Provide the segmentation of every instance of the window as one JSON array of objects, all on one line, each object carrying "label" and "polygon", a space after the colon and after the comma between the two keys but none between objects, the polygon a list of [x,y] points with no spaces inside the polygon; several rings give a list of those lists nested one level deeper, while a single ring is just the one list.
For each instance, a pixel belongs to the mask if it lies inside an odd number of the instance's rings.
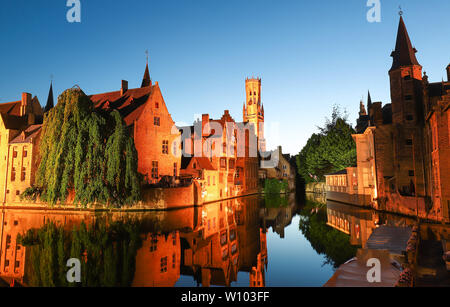
[{"label": "window", "polygon": [[413,100],[413,99],[412,95],[407,95],[403,98],[407,101],[409,101]]},{"label": "window", "polygon": [[155,104],[155,108],[158,109],[159,109],[159,104],[157,101]]},{"label": "window", "polygon": [[21,181],[25,181],[26,177],[26,168],[23,167],[22,169],[21,176]]},{"label": "window", "polygon": [[176,254],[174,253],[172,257],[172,268],[175,268],[176,264]]},{"label": "window", "polygon": [[173,155],[176,156],[177,154],[177,142],[173,142]]},{"label": "window", "polygon": [[406,120],[409,121],[413,121],[414,118],[413,115],[409,114],[407,115],[406,116]]},{"label": "window", "polygon": [[17,151],[15,147],[13,150],[13,158],[17,158]]},{"label": "window", "polygon": [[212,179],[213,185],[215,185],[215,176],[213,176]]},{"label": "window", "polygon": [[235,161],[233,160],[229,160],[229,169],[234,169],[235,167]]},{"label": "window", "polygon": [[152,237],[149,250],[151,251],[149,252],[153,252],[157,250],[157,246],[158,240],[156,235],[152,235]]},{"label": "window", "polygon": [[164,140],[162,144],[162,154],[169,154],[169,144],[168,146],[169,142],[166,140]]},{"label": "window", "polygon": [[11,181],[15,181],[16,176],[16,172],[14,167],[12,168],[11,177]]},{"label": "window", "polygon": [[153,161],[152,164],[152,177],[153,179],[157,179],[159,178],[158,167],[158,161]]},{"label": "window", "polygon": [[20,191],[18,189],[16,192],[16,196],[20,195]]},{"label": "window", "polygon": [[165,257],[161,258],[160,272],[163,273],[167,272],[167,257]]},{"label": "window", "polygon": [[405,77],[404,75],[404,80],[407,81],[407,80],[411,80],[411,76],[410,75],[406,75]]},{"label": "window", "polygon": [[227,239],[227,233],[226,231],[222,233],[221,232],[220,242],[222,246],[224,245],[228,242]]},{"label": "window", "polygon": [[174,163],[174,177],[177,177],[177,171],[178,167],[177,169],[177,163]]},{"label": "window", "polygon": [[27,150],[24,150],[23,153],[23,157],[26,158],[27,156]]},{"label": "window", "polygon": [[160,118],[158,117],[154,117],[154,125],[156,126],[160,126]]},{"label": "window", "polygon": [[406,143],[407,146],[412,146],[413,144],[413,140],[411,139],[407,139],[405,143]]},{"label": "window", "polygon": [[7,250],[10,249],[11,241],[11,236],[9,235],[7,235],[6,240],[6,248]]},{"label": "window", "polygon": [[176,246],[177,240],[176,241],[177,238],[176,233],[173,233],[172,235],[173,245]]},{"label": "window", "polygon": [[210,176],[207,177],[207,183],[209,187],[210,185]]},{"label": "window", "polygon": [[227,159],[225,158],[221,158],[220,161],[220,167],[224,169],[228,168],[227,167]]},{"label": "window", "polygon": [[414,170],[410,170],[408,171],[409,177],[414,177],[415,175],[415,174]]}]

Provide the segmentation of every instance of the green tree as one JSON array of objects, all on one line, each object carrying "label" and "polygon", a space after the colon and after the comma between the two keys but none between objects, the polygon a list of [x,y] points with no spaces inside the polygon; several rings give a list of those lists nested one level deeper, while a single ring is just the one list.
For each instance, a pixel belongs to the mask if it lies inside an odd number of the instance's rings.
[{"label": "green tree", "polygon": [[348,167],[356,165],[356,145],[352,137],[355,131],[348,122],[347,115],[341,111],[336,105],[333,109],[331,119],[327,118],[324,127],[318,127],[319,133],[313,134],[309,139],[306,145],[297,156],[297,168],[300,176],[308,183],[316,181],[323,181],[325,174],[338,171]]},{"label": "green tree", "polygon": [[322,207],[318,210],[318,213],[311,213],[313,208],[321,205],[308,201],[305,206],[301,211],[299,227],[304,236],[306,237],[315,251],[320,254],[325,256],[326,260],[325,264],[329,264],[336,268],[355,256],[358,248],[359,247],[350,245],[350,236],[335,229],[327,225],[327,216],[326,209]]},{"label": "green tree", "polygon": [[118,111],[106,112],[95,109],[89,98],[78,88],[73,88],[66,91],[59,96],[57,106],[50,111],[44,121],[40,146],[41,159],[37,175],[37,185],[24,192],[24,196],[30,195],[34,197],[39,193],[42,200],[52,204],[65,202],[71,190],[75,192],[75,204],[87,205],[94,203],[99,203],[117,206],[125,204],[132,204],[140,200],[140,176],[137,171],[137,152],[132,138],[129,134]]}]

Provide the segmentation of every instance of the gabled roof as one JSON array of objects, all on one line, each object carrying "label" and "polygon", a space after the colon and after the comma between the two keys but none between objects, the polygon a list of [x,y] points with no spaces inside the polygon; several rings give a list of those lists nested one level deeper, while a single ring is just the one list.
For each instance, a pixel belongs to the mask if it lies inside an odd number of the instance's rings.
[{"label": "gabled roof", "polygon": [[393,58],[393,64],[391,70],[397,69],[404,66],[416,65],[420,65],[417,60],[415,54],[417,51],[414,47],[413,49],[411,42],[404,22],[401,16],[400,19],[395,50],[393,51],[391,55]]},{"label": "gabled roof", "polygon": [[5,114],[15,115],[18,116],[20,115],[20,111],[21,101],[15,101],[17,102],[12,102],[4,103],[0,104],[0,113]]},{"label": "gabled roof", "polygon": [[205,157],[184,157],[183,155],[181,163],[181,169],[187,169],[193,162],[197,163],[196,169],[203,170],[216,170],[212,165],[209,159]]},{"label": "gabled roof", "polygon": [[31,125],[10,142],[10,144],[26,143],[30,143],[37,136],[38,136],[41,131],[42,127],[42,125]]},{"label": "gabled roof", "polygon": [[116,91],[107,93],[91,95],[89,97],[94,104],[95,108],[98,108],[106,110],[111,110],[115,109],[119,111],[127,126],[131,125],[141,115],[146,103],[150,97],[157,85],[142,88],[130,89],[128,90],[122,95],[121,91]]},{"label": "gabled roof", "polygon": [[0,113],[0,116],[4,124],[6,129],[17,130],[21,130],[25,127],[27,126],[28,122],[26,117],[24,117],[2,113]]},{"label": "gabled roof", "polygon": [[436,82],[438,83],[429,83],[428,86],[428,93],[429,97],[440,97],[446,95],[447,92],[450,91],[450,83],[440,82]]}]

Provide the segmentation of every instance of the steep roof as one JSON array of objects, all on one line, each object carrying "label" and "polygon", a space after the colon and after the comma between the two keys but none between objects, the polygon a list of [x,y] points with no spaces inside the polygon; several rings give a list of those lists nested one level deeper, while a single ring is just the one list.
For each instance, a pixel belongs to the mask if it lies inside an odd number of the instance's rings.
[{"label": "steep roof", "polygon": [[44,113],[46,113],[51,110],[54,106],[54,99],[53,95],[52,82],[49,91],[47,103],[44,109]]},{"label": "steep roof", "polygon": [[20,111],[21,101],[15,101],[17,102],[12,102],[4,103],[0,104],[0,113],[4,114],[8,114],[18,116],[20,115]]},{"label": "steep roof", "polygon": [[17,130],[21,130],[25,127],[27,126],[28,122],[27,118],[19,116],[6,114],[4,113],[0,113],[0,117],[1,117],[6,129]]},{"label": "steep roof", "polygon": [[402,17],[400,17],[399,27],[398,29],[396,45],[395,49],[391,55],[393,58],[393,64],[391,70],[397,69],[404,66],[416,65],[420,65],[417,60],[415,54],[417,51],[414,47],[413,49],[411,42],[404,22]]},{"label": "steep roof", "polygon": [[194,161],[197,163],[198,163],[197,169],[212,170],[216,170],[212,165],[209,159],[205,157],[184,157],[183,155],[181,163],[181,169],[187,169],[193,160]]},{"label": "steep roof", "polygon": [[152,85],[150,76],[149,72],[148,63],[147,63],[143,79],[142,83],[141,88],[148,87]]},{"label": "steep roof", "polygon": [[26,143],[30,143],[36,136],[38,136],[41,131],[42,127],[42,125],[31,125],[10,142],[10,144]]},{"label": "steep roof", "polygon": [[127,90],[122,96],[121,91],[117,91],[106,93],[91,95],[89,97],[94,104],[95,108],[100,108],[106,110],[110,110],[115,109],[119,111],[127,126],[131,125],[142,113],[146,103],[153,92],[157,85]]}]

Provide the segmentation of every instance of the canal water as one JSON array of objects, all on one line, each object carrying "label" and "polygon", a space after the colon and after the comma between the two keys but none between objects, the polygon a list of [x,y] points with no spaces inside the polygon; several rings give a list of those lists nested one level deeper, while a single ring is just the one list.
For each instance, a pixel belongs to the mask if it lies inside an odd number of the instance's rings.
[{"label": "canal water", "polygon": [[[0,278],[0,284],[7,285],[13,283],[31,286],[137,286],[194,287],[198,286],[269,287],[287,286],[298,287],[312,287],[321,286],[329,280],[339,266],[356,255],[357,249],[364,246],[372,230],[380,223],[402,225],[414,222],[407,219],[380,215],[368,210],[327,202],[322,198],[310,194],[307,199],[299,199],[292,194],[285,197],[254,196],[215,203],[201,207],[162,212],[96,214],[85,212],[6,210],[2,211]],[[78,259],[80,264],[80,284],[67,282],[67,259]]]}]

